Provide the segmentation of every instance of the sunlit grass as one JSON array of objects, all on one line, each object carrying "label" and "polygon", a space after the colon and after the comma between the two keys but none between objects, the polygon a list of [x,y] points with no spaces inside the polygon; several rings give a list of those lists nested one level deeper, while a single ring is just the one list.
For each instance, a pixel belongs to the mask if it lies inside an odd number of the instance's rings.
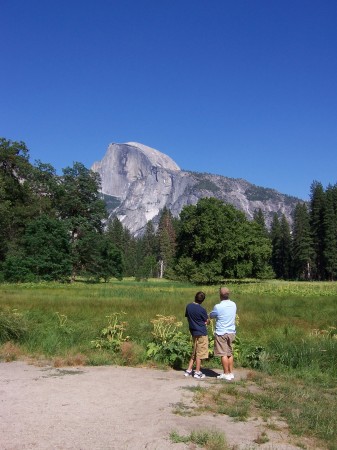
[{"label": "sunlit grass", "polygon": [[[183,323],[183,331],[188,333],[187,323],[184,316],[186,304],[192,301],[197,290],[205,290],[206,299],[203,305],[209,312],[219,300],[219,286],[195,286],[163,280],[153,280],[138,282],[131,278],[121,281],[113,281],[109,283],[91,284],[80,282],[69,284],[50,283],[4,284],[0,285],[0,307],[15,308],[22,314],[29,324],[29,338],[24,344],[27,352],[41,352],[47,355],[62,354],[70,350],[81,351],[88,349],[90,342],[105,325],[107,316],[113,313],[125,312],[125,319],[127,323],[127,333],[133,341],[146,346],[151,337],[152,328],[151,321],[156,315],[174,316]],[[236,301],[240,320],[238,335],[245,344],[258,345],[265,347],[267,353],[283,354],[286,365],[296,365],[286,358],[291,349],[286,350],[287,342],[298,352],[301,342],[307,342],[313,330],[321,330],[337,326],[336,319],[337,283],[317,283],[268,281],[260,282],[246,280],[239,283],[231,282],[227,283],[231,291],[231,298]],[[324,359],[335,351],[335,342],[311,340],[312,346]],[[67,319],[63,327],[59,324],[58,316],[63,316]],[[310,352],[306,351],[310,358]]]},{"label": "sunlit grass", "polygon": [[[241,345],[241,357],[236,361],[236,365],[254,361],[260,370],[261,377],[251,381],[259,388],[258,392],[253,392],[240,383],[219,384],[220,391],[207,393],[202,389],[196,390],[195,395],[203,395],[203,401],[198,402],[204,410],[232,416],[236,420],[244,420],[257,412],[265,419],[277,413],[288,422],[292,432],[300,436],[308,434],[328,442],[330,449],[337,430],[336,417],[337,340],[336,336],[337,320],[337,283],[305,283],[270,281],[258,282],[247,280],[239,283],[232,282],[226,283],[231,291],[231,298],[236,301],[240,320],[238,329]],[[146,347],[152,336],[152,320],[158,314],[164,316],[174,316],[183,323],[182,331],[189,335],[187,322],[184,316],[186,304],[193,301],[196,292],[203,289],[206,294],[206,299],[203,305],[208,312],[219,299],[219,286],[195,286],[163,280],[150,280],[144,283],[129,279],[110,283],[88,284],[81,282],[70,284],[47,283],[33,284],[0,284],[0,311],[18,311],[23,322],[13,321],[13,330],[25,331],[17,341],[9,343],[0,342],[0,359],[9,361],[24,356],[43,357],[53,361],[57,365],[78,363],[95,365],[116,364],[136,365],[145,362]],[[92,348],[91,342],[96,339],[106,325],[108,315],[125,312],[126,332],[130,339],[119,354],[104,349],[98,350]],[[208,367],[219,367],[219,358],[213,358],[207,363]]]}]

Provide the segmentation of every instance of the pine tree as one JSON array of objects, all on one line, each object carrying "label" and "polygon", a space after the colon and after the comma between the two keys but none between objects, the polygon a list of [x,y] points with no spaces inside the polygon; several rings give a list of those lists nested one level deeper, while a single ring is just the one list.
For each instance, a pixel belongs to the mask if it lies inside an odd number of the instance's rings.
[{"label": "pine tree", "polygon": [[153,224],[150,220],[146,225],[144,235],[137,239],[136,248],[135,258],[136,266],[135,275],[137,279],[147,279],[150,277],[155,277],[157,274],[157,260],[158,248],[156,235]]},{"label": "pine tree", "polygon": [[0,262],[3,261],[10,252],[15,253],[19,248],[21,239],[25,231],[26,226],[30,219],[36,219],[36,213],[33,193],[29,184],[29,180],[33,171],[33,167],[29,162],[29,151],[24,143],[12,141],[0,137]]},{"label": "pine tree", "polygon": [[77,274],[84,273],[92,273],[92,268],[95,254],[99,256],[100,238],[103,232],[103,219],[105,219],[107,214],[104,202],[100,197],[100,179],[98,174],[88,169],[81,163],[75,162],[71,168],[63,169],[63,174],[61,181],[57,202],[60,217],[67,222],[71,236],[73,265],[73,269],[72,280]]},{"label": "pine tree", "polygon": [[275,213],[273,216],[271,227],[270,234],[272,245],[272,250],[271,261],[272,267],[275,273],[277,278],[282,278],[283,272],[282,262],[281,249],[281,233],[280,222],[277,214]]},{"label": "pine tree", "polygon": [[252,276],[255,278],[273,278],[275,275],[271,266],[270,261],[272,253],[272,243],[266,226],[264,217],[261,208],[260,210],[255,211],[253,221],[249,223],[249,245],[247,249],[251,248],[253,250],[249,250],[249,260],[251,260],[253,264],[252,269]]},{"label": "pine tree", "polygon": [[131,277],[135,276],[137,264],[136,257],[135,259],[136,251],[136,239],[132,236],[130,232],[127,228],[123,226],[122,222],[115,216],[109,223],[106,231],[107,239],[112,242],[115,247],[120,251],[122,256],[123,272],[123,276],[127,276]]},{"label": "pine tree", "polygon": [[171,212],[166,208],[164,208],[161,215],[157,232],[157,236],[159,253],[159,277],[162,278],[166,270],[171,268],[174,260],[176,249],[176,232],[174,227],[173,218]]},{"label": "pine tree", "polygon": [[262,211],[260,207],[259,209],[255,210],[254,213],[253,218],[253,222],[255,222],[257,224],[261,231],[261,234],[266,237],[269,235],[268,230],[266,226],[265,219]]},{"label": "pine tree", "polygon": [[325,195],[323,187],[320,182],[314,181],[311,186],[310,213],[310,223],[314,249],[315,253],[314,278],[320,280],[325,280],[324,254],[324,243],[325,239],[324,234],[324,221],[325,199]]},{"label": "pine tree", "polygon": [[298,203],[295,208],[294,214],[293,231],[293,262],[292,262],[294,277],[301,280],[310,280],[312,277],[312,269],[314,257],[314,251],[310,228],[310,220],[307,206],[303,203]]},{"label": "pine tree", "polygon": [[337,275],[337,214],[335,200],[335,195],[336,187],[328,186],[328,187],[325,193],[326,197],[324,212],[324,223],[323,221],[324,229],[324,248],[323,252],[324,260],[324,266],[327,279],[331,281],[335,280]]},{"label": "pine tree", "polygon": [[284,214],[282,214],[280,225],[281,239],[281,247],[282,261],[283,271],[282,278],[286,279],[290,279],[292,274],[291,271],[292,249],[292,241],[289,223],[288,222]]}]

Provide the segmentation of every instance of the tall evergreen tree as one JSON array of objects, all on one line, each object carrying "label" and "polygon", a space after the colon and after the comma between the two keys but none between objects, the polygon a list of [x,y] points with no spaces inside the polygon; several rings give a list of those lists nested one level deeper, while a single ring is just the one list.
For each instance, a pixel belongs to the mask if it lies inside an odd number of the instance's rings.
[{"label": "tall evergreen tree", "polygon": [[272,278],[275,276],[270,261],[272,253],[272,243],[267,229],[262,211],[260,208],[254,216],[253,221],[249,223],[249,242],[251,250],[249,259],[253,262],[252,270],[252,277],[257,278]]},{"label": "tall evergreen tree", "polygon": [[34,201],[31,188],[28,181],[33,170],[32,166],[29,162],[29,151],[24,143],[12,141],[0,137],[0,262],[4,260],[9,251],[16,252],[20,245],[20,240],[24,234],[27,222],[32,218],[35,218]]},{"label": "tall evergreen tree", "polygon": [[103,278],[106,283],[112,277],[119,279],[117,280],[122,280],[124,271],[124,263],[122,253],[120,249],[116,247],[112,241],[108,237],[106,233],[100,240],[100,245],[99,254],[95,264],[93,273],[99,278]]},{"label": "tall evergreen tree", "polygon": [[315,255],[315,261],[314,270],[315,278],[319,280],[325,280],[324,254],[324,244],[325,240],[324,231],[324,222],[325,200],[325,195],[323,187],[320,182],[314,181],[311,186],[310,213],[310,223]]},{"label": "tall evergreen tree", "polygon": [[323,253],[324,259],[324,263],[326,278],[331,281],[335,280],[337,275],[337,212],[335,200],[336,188],[330,185],[327,189],[325,193],[326,198],[324,212],[324,248]]},{"label": "tall evergreen tree", "polygon": [[258,209],[254,211],[253,220],[258,226],[260,230],[262,235],[266,237],[269,236],[268,230],[265,222],[265,218],[261,209],[262,208],[258,208]]},{"label": "tall evergreen tree", "polygon": [[103,232],[103,221],[106,217],[106,212],[105,205],[99,194],[100,186],[100,180],[99,175],[88,169],[81,163],[75,162],[72,168],[69,167],[63,170],[62,182],[59,190],[58,205],[60,217],[68,222],[69,230],[71,235],[73,266],[73,279],[80,273],[86,273],[90,272],[95,256],[99,254],[100,242],[99,242]]},{"label": "tall evergreen tree", "polygon": [[277,214],[275,212],[271,225],[270,234],[272,245],[272,249],[271,262],[272,266],[277,278],[282,278],[283,273],[282,256],[281,232],[280,221]]},{"label": "tall evergreen tree", "polygon": [[136,273],[136,269],[138,265],[136,260],[136,256],[137,252],[136,249],[137,245],[136,238],[132,236],[130,232],[127,228],[123,226],[122,222],[117,218],[119,217],[114,217],[108,224],[106,231],[107,239],[112,242],[115,247],[121,252],[123,264],[123,276],[134,277]]},{"label": "tall evergreen tree", "polygon": [[135,275],[137,279],[147,279],[150,277],[156,277],[158,272],[157,261],[158,248],[156,235],[153,224],[150,220],[146,225],[145,231],[143,235],[137,239],[136,244],[136,251],[134,256],[136,265],[135,271]]},{"label": "tall evergreen tree", "polygon": [[290,227],[288,222],[284,214],[282,214],[280,223],[281,241],[281,247],[282,263],[283,269],[282,278],[286,279],[290,279],[292,276],[291,268],[292,254],[292,241]]},{"label": "tall evergreen tree", "polygon": [[174,227],[173,218],[171,212],[165,207],[162,212],[160,218],[157,232],[157,236],[159,256],[159,277],[162,278],[166,270],[171,268],[175,257],[176,247],[176,232]]},{"label": "tall evergreen tree", "polygon": [[298,203],[295,208],[293,226],[293,249],[292,253],[293,257],[292,264],[294,277],[301,280],[308,280],[312,279],[312,271],[314,256],[313,242],[311,236],[309,212],[305,203]]},{"label": "tall evergreen tree", "polygon": [[277,278],[284,279],[289,279],[291,275],[291,237],[289,224],[284,214],[281,217],[281,221],[278,217],[276,212],[273,217],[270,234],[272,242],[272,266]]}]

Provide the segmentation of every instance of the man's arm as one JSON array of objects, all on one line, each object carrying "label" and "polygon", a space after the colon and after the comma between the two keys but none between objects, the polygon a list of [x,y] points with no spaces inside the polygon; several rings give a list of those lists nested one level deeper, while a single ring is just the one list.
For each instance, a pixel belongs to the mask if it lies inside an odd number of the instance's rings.
[{"label": "man's arm", "polygon": [[209,315],[210,319],[212,319],[217,317],[217,313],[216,306],[215,306],[212,311],[211,311]]}]

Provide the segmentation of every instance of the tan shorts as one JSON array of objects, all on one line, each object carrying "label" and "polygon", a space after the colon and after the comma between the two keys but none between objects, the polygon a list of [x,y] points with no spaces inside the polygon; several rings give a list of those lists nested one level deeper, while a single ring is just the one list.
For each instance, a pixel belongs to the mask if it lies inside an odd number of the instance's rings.
[{"label": "tan shorts", "polygon": [[195,358],[206,359],[209,357],[208,338],[208,336],[192,336],[193,342],[193,351],[192,358],[195,359]]},{"label": "tan shorts", "polygon": [[219,335],[215,334],[214,349],[214,355],[217,356],[232,356],[233,354],[232,343],[235,339],[235,333],[231,333],[227,334],[227,333],[223,335]]}]

